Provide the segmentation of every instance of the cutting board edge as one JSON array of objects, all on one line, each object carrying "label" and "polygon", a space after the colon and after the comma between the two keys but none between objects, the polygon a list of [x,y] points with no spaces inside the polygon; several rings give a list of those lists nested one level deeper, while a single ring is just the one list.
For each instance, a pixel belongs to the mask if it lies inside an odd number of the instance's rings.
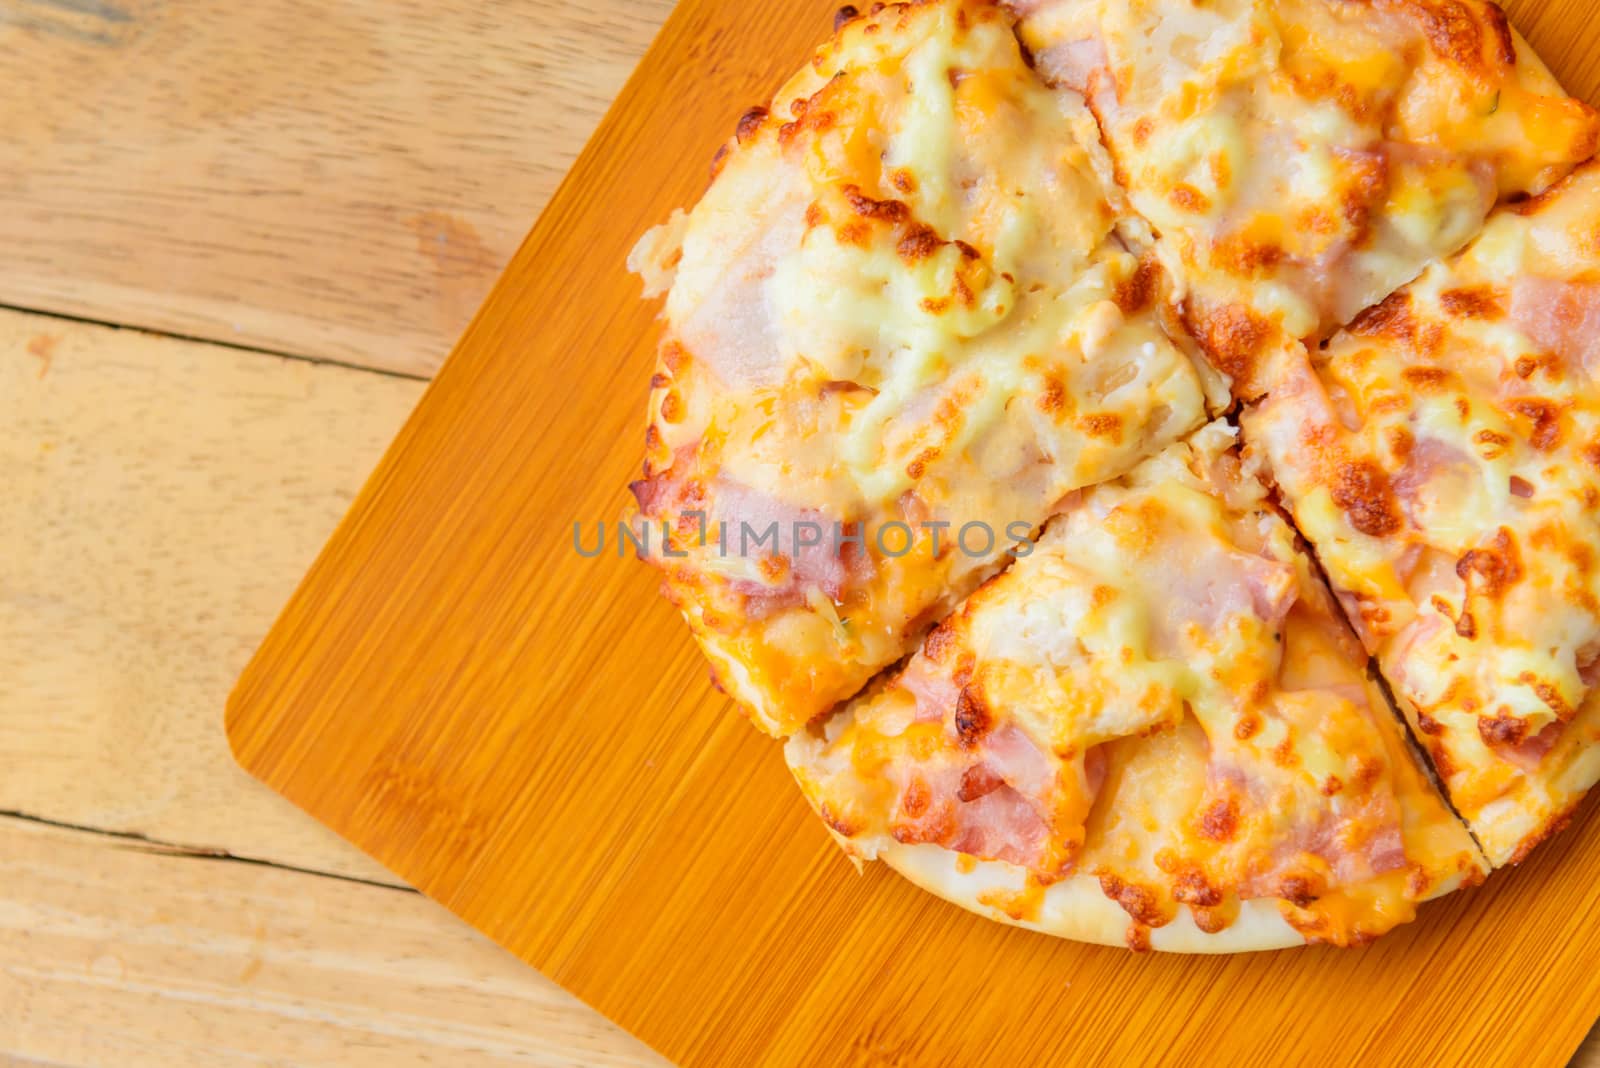
[{"label": "cutting board edge", "polygon": [[[244,685],[266,667],[266,654],[271,642],[285,633],[298,633],[302,626],[292,618],[296,607],[330,567],[334,548],[350,537],[366,512],[383,476],[407,452],[421,413],[428,408],[438,382],[445,379],[479,331],[489,308],[499,299],[504,275],[474,316],[437,377],[427,390],[304,576],[260,646],[253,653],[224,704],[223,727],[233,758],[248,774],[284,795],[294,804],[406,880],[379,851],[362,844],[340,827],[353,826],[347,821],[334,821],[318,816],[300,794],[284,789],[284,767],[266,762],[249,745],[270,735],[278,726],[262,718],[282,709],[249,705]],[[660,42],[690,5],[680,5],[664,24],[646,56],[636,68],[544,210],[526,235],[512,262],[517,262],[542,236],[546,226],[555,227],[554,215],[560,210],[595,153],[614,117],[635,103],[634,93]],[[1567,1057],[1581,1045],[1587,1030],[1573,1027]],[[576,991],[572,992],[587,1004],[593,1004]],[[528,961],[526,953],[515,954]],[[1508,1064],[1512,1053],[1505,1050]]]},{"label": "cutting board edge", "polygon": [[[351,502],[240,671],[223,703],[223,729],[233,761],[258,781],[277,789],[269,777],[256,768],[242,749],[250,708],[245,705],[244,685],[260,669],[269,645],[286,634],[292,612],[330,561],[335,546],[348,537],[365,512],[384,472],[396,463],[408,444],[421,413],[427,408],[437,386],[478,331],[491,307],[496,303],[511,269],[542,236],[543,227],[550,225],[600,151],[615,118],[629,109],[646,80],[662,39],[678,29],[679,20],[688,22],[690,5],[678,3],[668,15],[531,226],[431,380]],[[296,802],[295,803],[320,823],[324,821]]]}]

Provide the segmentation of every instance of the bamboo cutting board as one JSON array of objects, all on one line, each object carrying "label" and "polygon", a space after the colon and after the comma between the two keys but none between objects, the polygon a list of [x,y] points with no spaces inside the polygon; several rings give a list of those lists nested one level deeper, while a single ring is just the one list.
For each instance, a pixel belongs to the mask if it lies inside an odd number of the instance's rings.
[{"label": "bamboo cutting board", "polygon": [[[879,868],[856,876],[787,780],[778,747],[729,712],[675,614],[657,598],[655,573],[628,558],[581,559],[572,548],[573,523],[616,519],[638,465],[655,326],[622,262],[637,234],[701,192],[712,152],[743,108],[764,98],[827,31],[832,4],[683,1],[242,678],[228,708],[228,731],[241,764],[385,864],[674,1060],[687,1065],[1025,1065],[1159,1060],[1564,1063],[1600,1012],[1600,822],[1587,805],[1573,830],[1485,887],[1428,907],[1419,922],[1361,951],[1310,949],[1234,958],[1141,957],[1004,929],[925,896]],[[1512,17],[1574,91],[1600,102],[1600,35],[1587,0],[1511,3]]]}]

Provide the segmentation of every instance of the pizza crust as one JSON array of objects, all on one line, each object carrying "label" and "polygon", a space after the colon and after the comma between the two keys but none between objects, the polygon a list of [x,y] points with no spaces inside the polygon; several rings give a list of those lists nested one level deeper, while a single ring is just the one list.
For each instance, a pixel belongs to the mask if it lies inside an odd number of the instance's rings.
[{"label": "pizza crust", "polygon": [[1496,866],[1521,863],[1532,849],[1560,830],[1591,787],[1600,779],[1600,747],[1589,741],[1600,728],[1600,698],[1589,699],[1571,724],[1562,744],[1546,758],[1537,775],[1520,778],[1513,789],[1480,809],[1471,826],[1484,852]]},{"label": "pizza crust", "polygon": [[[993,861],[976,861],[936,846],[890,843],[879,852],[878,858],[923,890],[985,918],[1056,937],[1106,946],[1130,946],[1131,918],[1120,906],[1105,896],[1097,879],[1082,875],[1070,877],[1044,890],[1034,916],[1017,918],[983,901],[996,895],[1017,895],[1025,890],[1025,872],[1014,865]],[[1242,903],[1235,923],[1214,935],[1200,930],[1188,909],[1182,909],[1171,924],[1148,931],[1148,948],[1166,952],[1200,954],[1251,952],[1304,946],[1306,940],[1288,923],[1272,901],[1254,900]]]},{"label": "pizza crust", "polygon": [[[1307,945],[1307,939],[1286,920],[1276,899],[1255,899],[1241,902],[1235,922],[1214,934],[1201,929],[1187,908],[1180,909],[1175,919],[1164,927],[1143,930],[1143,939],[1130,936],[1138,927],[1124,910],[1104,894],[1097,878],[1084,875],[1072,876],[1044,890],[1033,915],[1020,918],[985,902],[999,896],[1011,897],[1025,890],[1025,871],[1013,865],[994,861],[978,861],[936,846],[887,843],[876,857],[922,890],[984,918],[1044,934],[1086,943],[1185,954],[1223,954],[1269,951]],[[1426,900],[1441,898],[1461,888],[1470,874],[1464,872],[1440,881]]]}]

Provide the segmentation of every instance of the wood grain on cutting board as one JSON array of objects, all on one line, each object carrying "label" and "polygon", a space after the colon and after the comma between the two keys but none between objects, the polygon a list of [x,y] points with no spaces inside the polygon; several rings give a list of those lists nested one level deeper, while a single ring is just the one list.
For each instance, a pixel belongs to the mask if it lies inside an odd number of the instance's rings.
[{"label": "wood grain on cutting board", "polygon": [[[761,100],[826,31],[830,3],[775,4],[760,12],[722,0],[684,0],[244,676],[230,705],[230,732],[241,763],[406,878],[681,1064],[810,1064],[824,1057],[871,1064],[1032,1064],[1060,1060],[1362,1058],[1558,1063],[1571,1054],[1600,1009],[1600,923],[1600,826],[1584,812],[1574,830],[1486,887],[1428,908],[1419,922],[1362,951],[1307,950],[1223,959],[1140,957],[1004,929],[925,896],[880,869],[856,876],[788,783],[777,747],[730,714],[648,570],[626,559],[581,559],[572,548],[573,524],[615,520],[636,467],[655,327],[621,261],[638,233],[704,188],[706,160],[744,106]],[[1600,82],[1587,2],[1512,5],[1513,13],[1571,87],[1594,100]]]}]

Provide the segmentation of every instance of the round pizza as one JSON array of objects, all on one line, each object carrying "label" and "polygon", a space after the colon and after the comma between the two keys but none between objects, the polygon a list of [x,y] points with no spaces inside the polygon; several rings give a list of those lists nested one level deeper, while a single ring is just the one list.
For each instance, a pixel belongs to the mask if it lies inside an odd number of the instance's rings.
[{"label": "round pizza", "polygon": [[1413,918],[1422,902],[1479,882],[1557,829],[1600,774],[1600,318],[1600,171],[1581,166],[1600,140],[1600,117],[1563,93],[1495,5],[1477,0],[1012,0],[928,0],[839,11],[832,38],[770,100],[739,115],[701,200],[642,237],[629,263],[665,307],[629,535],[711,663],[713,680],[760,729],[780,739],[800,791],[853,862],[881,860],[932,893],[1001,921],[1084,941],[1194,953],[1366,942]]}]

